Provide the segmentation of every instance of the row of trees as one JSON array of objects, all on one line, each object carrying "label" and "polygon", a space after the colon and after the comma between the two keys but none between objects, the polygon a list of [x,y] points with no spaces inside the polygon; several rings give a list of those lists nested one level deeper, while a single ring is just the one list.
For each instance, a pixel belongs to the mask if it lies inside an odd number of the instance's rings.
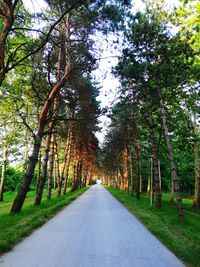
[{"label": "row of trees", "polygon": [[[113,71],[120,80],[119,97],[110,114],[111,122],[106,138],[101,158],[102,164],[106,170],[111,184],[126,191],[135,191],[138,199],[143,186],[150,188],[150,176],[153,177],[153,191],[156,197],[155,203],[157,208],[161,208],[162,185],[165,190],[171,189],[171,199],[173,203],[175,192],[178,205],[179,215],[183,216],[182,194],[183,190],[194,194],[193,207],[200,208],[200,182],[199,133],[199,27],[200,2],[182,4],[180,9],[170,10],[166,13],[165,1],[157,1],[156,7],[154,1],[150,1],[144,12],[129,16],[127,20],[128,25],[124,33],[126,44],[123,48],[123,52],[118,64]],[[171,184],[169,179],[171,175]],[[152,165],[150,168],[150,160]]]},{"label": "row of trees", "polygon": [[[36,192],[35,205],[40,204],[45,184],[47,184],[47,198],[51,199],[51,190],[53,186],[57,189],[57,195],[60,196],[62,187],[65,195],[69,176],[73,190],[84,185],[90,181],[94,175],[95,169],[95,159],[98,148],[98,142],[95,136],[95,132],[98,128],[97,123],[98,117],[101,113],[96,98],[98,94],[98,86],[91,77],[91,73],[97,66],[95,46],[94,35],[99,31],[106,33],[115,29],[121,20],[129,1],[118,1],[114,4],[109,1],[62,1],[50,0],[46,1],[49,8],[44,13],[38,14],[29,13],[24,7],[23,2],[19,0],[8,1],[0,1],[0,25],[1,29],[0,42],[0,69],[1,99],[2,159],[2,173],[0,189],[1,200],[3,200],[3,193],[8,156],[12,155],[11,161],[21,154],[25,175],[11,209],[11,213],[19,212],[22,207],[36,170],[38,175]],[[54,176],[54,185],[51,183]]]},{"label": "row of trees", "polygon": [[[118,0],[113,2],[108,0],[100,1],[96,0],[90,1],[77,0],[65,1],[47,0],[48,9],[41,14],[32,14],[25,9],[22,0],[0,1],[0,115],[2,163],[0,190],[0,201],[3,198],[7,160],[20,162],[22,171],[25,175],[11,209],[11,213],[20,212],[34,176],[37,174],[35,206],[40,204],[45,184],[47,188],[47,198],[51,199],[51,188],[56,188],[59,197],[63,188],[64,195],[69,181],[73,190],[90,182],[97,172],[105,176],[107,181],[126,191],[135,191],[138,199],[143,188],[150,185],[149,175],[153,177],[153,188],[156,198],[156,207],[161,208],[162,189],[171,190],[171,199],[173,203],[175,192],[180,216],[184,216],[181,191],[191,191],[194,195],[194,207],[200,207],[199,119],[199,22],[200,4],[196,1],[189,3],[180,1],[181,8],[166,11],[165,1],[149,1],[145,11],[131,15],[129,11],[131,1]],[[102,151],[99,152],[98,141],[94,134],[98,129],[98,117],[102,112],[96,99],[99,92],[99,86],[92,77],[91,72],[97,68],[100,51],[96,51],[95,38],[100,30],[105,35],[111,31],[120,31],[119,36],[124,38],[122,55],[113,71],[121,83],[118,93],[117,102],[110,113],[111,123]]]}]

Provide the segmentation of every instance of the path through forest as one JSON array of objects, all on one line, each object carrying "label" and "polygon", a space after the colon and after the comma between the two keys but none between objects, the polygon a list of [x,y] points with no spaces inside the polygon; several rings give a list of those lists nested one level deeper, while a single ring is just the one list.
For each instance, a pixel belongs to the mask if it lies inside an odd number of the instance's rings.
[{"label": "path through forest", "polygon": [[97,267],[108,267],[114,266],[133,267],[181,267],[185,266],[167,249],[134,217],[100,185],[95,185],[43,226],[19,244],[10,252],[0,258],[0,266],[3,267]]}]

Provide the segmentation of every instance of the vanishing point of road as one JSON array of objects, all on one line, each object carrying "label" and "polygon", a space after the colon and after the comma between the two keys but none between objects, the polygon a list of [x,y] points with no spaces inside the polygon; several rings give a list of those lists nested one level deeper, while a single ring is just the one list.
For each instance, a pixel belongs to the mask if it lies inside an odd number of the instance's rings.
[{"label": "vanishing point of road", "polygon": [[125,208],[100,185],[95,185],[87,191],[71,204],[59,213],[31,235],[14,247],[12,251],[0,257],[0,267],[182,267],[185,265],[178,259],[164,246]]}]

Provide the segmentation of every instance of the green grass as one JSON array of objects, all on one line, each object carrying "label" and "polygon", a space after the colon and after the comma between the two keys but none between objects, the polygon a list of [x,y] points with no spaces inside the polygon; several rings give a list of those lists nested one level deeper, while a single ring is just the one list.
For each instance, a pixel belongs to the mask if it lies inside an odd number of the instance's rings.
[{"label": "green grass", "polygon": [[155,207],[150,207],[150,201],[146,194],[142,194],[140,200],[137,199],[129,193],[116,189],[112,187],[106,187],[107,190],[116,198],[147,227],[150,231],[178,257],[182,260],[189,266],[200,267],[200,214],[199,210],[191,208],[192,204],[192,200],[188,199],[183,200],[185,212],[184,220],[180,221],[178,215],[177,207],[170,204],[170,194],[163,194],[162,201],[162,209],[158,211]]},{"label": "green grass", "polygon": [[39,207],[33,206],[35,195],[35,191],[28,192],[23,208],[21,212],[17,214],[9,214],[10,209],[16,193],[5,193],[4,202],[0,204],[0,253],[8,251],[18,242],[23,238],[29,235],[33,230],[37,228],[43,224],[52,217],[62,208],[70,203],[83,193],[88,188],[83,188],[73,192],[69,192],[64,196],[56,197],[56,192],[53,192],[51,200],[47,201],[44,193],[43,201]]}]

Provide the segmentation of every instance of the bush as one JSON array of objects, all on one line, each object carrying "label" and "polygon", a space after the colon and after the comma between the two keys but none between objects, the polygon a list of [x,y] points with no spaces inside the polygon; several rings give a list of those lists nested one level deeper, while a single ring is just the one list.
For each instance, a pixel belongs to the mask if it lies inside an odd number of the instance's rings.
[{"label": "bush", "polygon": [[[4,192],[11,192],[18,191],[19,188],[24,178],[24,172],[20,165],[15,168],[11,166],[7,166],[6,171],[6,175],[4,188]],[[37,174],[36,172],[33,177],[32,182],[30,187],[30,191],[31,190],[35,189],[36,186]],[[1,167],[0,169],[0,176],[1,174]]]},{"label": "bush", "polygon": [[16,191],[18,190],[21,183],[23,179],[23,175],[22,172],[20,172],[13,167],[9,166],[7,166],[6,171],[6,177],[5,182],[4,191]]}]

